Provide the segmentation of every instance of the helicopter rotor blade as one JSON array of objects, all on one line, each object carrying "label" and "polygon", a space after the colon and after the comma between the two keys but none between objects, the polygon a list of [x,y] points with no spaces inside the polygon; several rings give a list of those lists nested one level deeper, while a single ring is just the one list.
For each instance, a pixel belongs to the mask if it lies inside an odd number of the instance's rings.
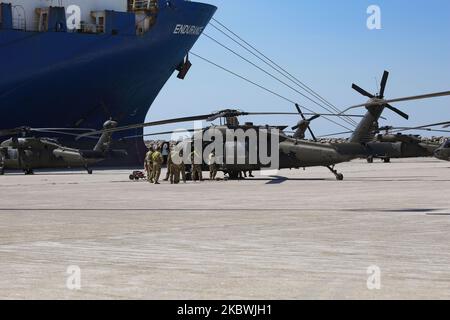
[{"label": "helicopter rotor blade", "polygon": [[448,96],[450,95],[450,91],[444,91],[446,92],[441,92],[421,95],[394,99],[387,100],[381,99],[356,105],[346,108],[341,114],[340,112],[341,115],[350,110],[362,107],[381,106],[392,103],[397,102],[413,101],[414,100],[428,99],[438,97]]},{"label": "helicopter rotor blade", "polygon": [[[39,129],[31,129],[30,132],[33,132],[48,133],[62,135],[68,136],[77,137],[79,136],[79,132],[78,134],[76,133],[64,132],[55,130]],[[96,140],[100,138],[99,136],[87,136],[82,138],[92,139],[96,139]]]},{"label": "helicopter rotor blade", "polygon": [[381,81],[379,97],[384,98],[385,90],[387,82],[389,76],[389,72],[385,70]]},{"label": "helicopter rotor blade", "polygon": [[76,140],[88,136],[97,135],[105,133],[112,133],[142,128],[162,125],[169,124],[188,122],[206,120],[211,117],[211,113],[207,115],[202,115],[186,117],[176,118],[151,122],[144,123],[126,126],[109,129],[102,130],[86,133],[79,135]]},{"label": "helicopter rotor blade", "polygon": [[[276,115],[294,115],[298,116],[299,114],[300,113],[288,112],[247,112],[249,113],[244,113],[244,115],[249,116],[257,116]],[[306,116],[313,116],[318,115],[322,116],[335,117],[347,117],[362,118],[365,116],[353,114],[342,114],[344,115],[339,114],[335,114],[329,113],[331,114],[323,113],[302,113]]]},{"label": "helicopter rotor blade", "polygon": [[96,130],[97,129],[87,128],[30,128],[30,130],[35,131],[41,131],[43,130],[48,131],[46,130],[55,131],[86,131],[95,132]]},{"label": "helicopter rotor blade", "polygon": [[450,130],[443,130],[428,128],[404,128],[406,129],[401,129],[395,130],[395,128],[392,132],[396,133],[399,132],[409,131],[413,130],[422,131],[433,132],[446,133],[450,133]]},{"label": "helicopter rotor blade", "polygon": [[[161,125],[188,122],[205,120],[211,122],[219,118],[224,117],[240,116],[255,115],[297,115],[294,113],[270,112],[257,112],[251,113],[234,110],[225,110],[214,113],[203,115],[194,116],[177,118],[157,121],[114,128],[88,132],[78,135],[77,140],[86,136],[99,135],[105,133],[111,133],[136,129]],[[363,117],[359,115],[335,114],[329,114],[325,116],[331,116],[340,117],[344,116],[349,117]],[[321,115],[323,114],[308,113],[308,115],[316,116],[317,115]]]},{"label": "helicopter rotor blade", "polygon": [[204,129],[188,129],[186,130],[176,130],[161,132],[152,133],[140,135],[131,136],[120,138],[119,141],[127,140],[132,139],[144,137],[155,136],[172,134],[179,133],[192,132],[201,131]]},{"label": "helicopter rotor blade", "polygon": [[373,98],[375,98],[375,96],[363,89],[357,85],[353,83],[352,85],[352,89],[353,89],[358,92],[364,96],[365,96],[372,99]]},{"label": "helicopter rotor blade", "polygon": [[83,128],[34,128],[23,126],[21,127],[14,128],[12,129],[0,130],[0,137],[3,136],[11,136],[21,134],[25,134],[31,132],[35,132],[52,133],[56,134],[67,135],[77,136],[80,134],[72,134],[64,132],[62,131],[79,131],[83,132],[88,131],[93,132],[97,131],[95,129]]},{"label": "helicopter rotor blade", "polygon": [[414,128],[430,127],[440,126],[443,125],[448,125],[445,127],[449,127],[450,125],[450,121],[444,121],[446,122],[442,122],[430,124],[422,126],[416,127]]},{"label": "helicopter rotor blade", "polygon": [[336,133],[324,135],[319,136],[319,138],[331,137],[336,136],[342,135],[349,134],[353,133],[353,131],[347,131],[343,132]]},{"label": "helicopter rotor blade", "polygon": [[295,104],[295,106],[297,110],[298,114],[300,114],[303,120],[306,120],[305,116],[300,107],[299,104]]},{"label": "helicopter rotor blade", "polygon": [[403,112],[397,108],[396,108],[389,104],[388,103],[385,107],[390,110],[396,113],[402,117],[407,120],[409,120],[409,115]]},{"label": "helicopter rotor blade", "polygon": [[434,129],[433,127],[441,126],[441,125],[450,123],[450,121],[446,122],[442,122],[424,125],[420,126],[412,127],[402,127],[386,126],[378,128],[375,132],[374,130],[373,133],[379,133],[382,131],[387,131],[391,133],[398,133],[406,131],[411,131],[415,130],[420,131],[437,132],[446,133],[450,132],[450,130],[444,130]]},{"label": "helicopter rotor blade", "polygon": [[311,117],[311,118],[306,121],[311,122],[319,118],[320,117],[322,116],[318,114]]},{"label": "helicopter rotor blade", "polygon": [[214,120],[227,116],[225,115],[229,115],[225,112],[219,112],[217,113],[212,115],[206,119],[206,121],[211,122],[216,121]]},{"label": "helicopter rotor blade", "polygon": [[450,95],[450,91],[446,91],[444,92],[440,92],[428,94],[421,95],[408,97],[393,99],[387,100],[384,102],[388,104],[391,103],[400,102],[417,100],[428,99],[438,97],[448,96]]},{"label": "helicopter rotor blade", "polygon": [[5,136],[10,136],[17,135],[21,133],[25,133],[29,131],[30,131],[31,128],[27,127],[23,126],[25,127],[16,127],[18,128],[0,130],[0,137]]},{"label": "helicopter rotor blade", "polygon": [[[441,125],[450,123],[450,121],[446,121],[448,122],[444,122],[429,124],[420,126],[412,127],[391,127],[391,130],[393,130],[397,132],[404,131],[421,130],[423,129],[427,131],[433,131],[437,130],[432,128],[434,127],[441,126]],[[450,131],[444,130],[440,130],[436,132],[448,132]]]}]

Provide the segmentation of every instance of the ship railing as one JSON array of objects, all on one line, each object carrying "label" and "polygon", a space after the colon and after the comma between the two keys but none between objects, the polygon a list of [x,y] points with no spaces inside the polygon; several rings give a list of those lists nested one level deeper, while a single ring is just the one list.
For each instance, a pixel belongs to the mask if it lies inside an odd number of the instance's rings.
[{"label": "ship railing", "polygon": [[129,5],[130,12],[131,11],[141,11],[143,10],[148,11],[152,11],[150,12],[157,10],[158,5],[157,4],[157,0],[130,0]]},{"label": "ship railing", "polygon": [[28,31],[30,28],[27,29],[26,19],[22,18],[14,18],[12,22],[13,22],[13,29],[16,30],[17,30]]},{"label": "ship railing", "polygon": [[27,20],[24,18],[13,18],[13,29],[28,32],[43,32],[47,31],[48,27],[44,22],[41,26],[40,23],[43,22],[38,19]]}]

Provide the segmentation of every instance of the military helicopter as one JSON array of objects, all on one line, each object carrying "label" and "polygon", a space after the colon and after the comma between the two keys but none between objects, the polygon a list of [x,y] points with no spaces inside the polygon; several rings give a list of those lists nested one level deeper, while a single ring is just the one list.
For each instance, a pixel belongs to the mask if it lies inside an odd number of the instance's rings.
[{"label": "military helicopter", "polygon": [[[219,165],[220,169],[228,174],[232,178],[237,177],[240,171],[254,171],[272,167],[259,158],[255,161],[250,161],[249,156],[256,148],[258,152],[261,146],[260,142],[266,139],[269,141],[274,138],[279,142],[277,150],[272,150],[268,142],[267,152],[279,155],[279,161],[276,169],[295,169],[318,166],[327,167],[335,176],[340,181],[344,179],[343,174],[335,170],[335,165],[344,162],[359,158],[367,157],[370,153],[367,144],[373,135],[374,124],[378,122],[385,108],[392,110],[403,117],[408,118],[407,114],[390,105],[391,102],[396,102],[431,98],[450,95],[450,91],[390,100],[384,100],[384,92],[389,72],[384,72],[380,94],[374,95],[364,92],[371,98],[367,103],[351,107],[336,116],[347,117],[346,111],[355,108],[365,106],[367,111],[360,122],[349,141],[337,143],[323,143],[318,141],[310,127],[311,121],[317,118],[321,114],[312,114],[312,118],[306,120],[306,115],[302,111],[300,105],[296,105],[297,113],[265,113],[257,112],[253,113],[227,109],[211,114],[157,121],[80,134],[79,138],[98,134],[111,133],[145,127],[150,127],[168,124],[206,120],[211,122],[220,119],[225,119],[225,124],[215,125],[206,128],[189,130],[194,132],[194,138],[182,141],[182,145],[191,145],[193,141],[198,140],[195,136],[203,136],[208,132],[208,136],[223,137],[227,136],[229,130],[241,130],[244,136],[248,136],[256,132],[256,141],[226,141],[222,148],[229,151],[223,153],[225,158],[228,152],[236,155],[237,150],[245,150],[243,157],[239,159],[233,155],[232,162]],[[301,117],[299,123],[291,129],[295,130],[293,137],[283,132],[289,126],[257,126],[252,123],[239,124],[238,117],[243,116],[261,115],[263,114],[294,114]],[[304,140],[306,130],[310,131],[313,141]],[[364,90],[353,84],[353,88]],[[201,147],[205,148],[203,142]],[[162,133],[153,133],[157,135]]]},{"label": "military helicopter", "polygon": [[376,94],[371,94],[357,85],[352,83],[352,88],[356,91],[370,99],[366,105],[362,104],[348,108],[342,112],[348,112],[348,110],[365,106],[367,108],[371,106],[374,114],[371,118],[368,113],[366,120],[362,122],[355,132],[351,131],[343,132],[320,136],[320,138],[333,137],[348,134],[353,134],[349,141],[360,141],[366,145],[367,149],[367,162],[373,163],[374,158],[380,158],[386,163],[390,162],[392,158],[432,157],[439,144],[423,142],[419,135],[406,135],[401,132],[412,130],[417,130],[441,132],[449,132],[447,131],[433,129],[433,127],[441,125],[446,122],[416,127],[393,127],[391,126],[379,127],[378,120],[375,120],[375,115],[379,112],[374,107],[381,102],[386,102],[385,108],[392,110],[404,118],[408,120],[410,116],[389,104],[392,102],[397,102],[424,99],[448,95],[448,92],[439,93],[412,97],[406,99],[395,99],[387,101],[383,100],[389,75],[389,71],[384,71],[380,88],[380,93]]},{"label": "military helicopter", "polygon": [[[250,132],[255,132],[256,139],[251,143],[245,140],[225,142],[223,146],[226,150],[223,154],[232,152],[235,156],[233,161],[220,165],[219,169],[227,174],[232,179],[238,178],[240,172],[250,170],[255,171],[271,167],[259,159],[254,164],[249,159],[251,149],[260,144],[262,132],[265,132],[264,139],[270,140],[275,137],[279,142],[279,149],[272,152],[280,155],[280,165],[275,169],[290,168],[297,168],[313,166],[330,166],[336,163],[350,160],[347,155],[339,154],[334,147],[319,143],[302,140],[305,136],[305,132],[309,127],[310,123],[321,116],[336,117],[351,117],[364,118],[360,115],[344,115],[309,113],[303,113],[298,105],[298,112],[247,112],[231,109],[222,110],[210,114],[163,120],[87,133],[81,134],[79,138],[98,134],[111,133],[143,127],[150,127],[170,124],[205,120],[209,123],[220,119],[220,125],[213,125],[207,128],[183,130],[183,132],[194,133],[194,137],[185,139],[178,144],[185,155],[189,154],[193,149],[186,150],[185,146],[189,146],[197,139],[195,135],[204,135],[207,131],[208,135],[225,137],[229,130],[237,131],[241,130],[244,136],[248,136]],[[255,125],[249,122],[240,125],[238,118],[242,116],[259,116],[261,115],[290,115],[301,116],[301,120],[291,130],[296,130],[293,137],[287,135],[283,132],[288,126]],[[149,134],[142,136],[153,136],[180,132],[176,130]],[[202,148],[205,149],[210,142],[202,140]],[[237,150],[245,150],[244,155],[239,158]],[[303,151],[302,147],[312,151],[299,155]],[[342,180],[343,176],[335,172],[337,179]],[[267,153],[272,153],[269,145]],[[136,136],[122,138],[136,138]],[[202,165],[206,168],[206,161]],[[308,120],[306,116],[312,116]],[[314,148],[320,146],[320,149]]]},{"label": "military helicopter", "polygon": [[[419,136],[409,135],[405,135],[400,132],[412,131],[410,130],[421,131],[433,132],[444,133],[450,133],[450,130],[443,130],[446,128],[450,127],[450,121],[446,121],[448,122],[443,122],[413,127],[385,127],[390,130],[395,134],[391,134],[392,137],[411,137],[414,143],[416,143],[429,151],[430,155],[427,154],[427,156],[433,156],[441,160],[450,161],[450,145],[447,138],[442,144],[436,143],[422,142]],[[434,127],[445,125],[442,129],[437,129]]]},{"label": "military helicopter", "polygon": [[[26,175],[33,174],[34,169],[53,168],[67,168],[82,167],[86,169],[88,174],[92,174],[92,170],[90,166],[103,160],[110,156],[126,156],[126,152],[122,150],[110,150],[111,138],[111,133],[106,133],[101,135],[93,150],[81,150],[67,147],[60,145],[56,139],[36,137],[25,137],[31,133],[49,133],[61,135],[79,136],[75,132],[96,131],[93,129],[69,128],[38,128],[20,127],[13,129],[0,131],[0,136],[6,136],[21,135],[24,137],[13,137],[5,141],[0,144],[0,175],[3,175],[7,169],[16,170],[23,170]],[[104,129],[110,129],[118,126],[116,121],[109,120],[103,126]]]},{"label": "military helicopter", "polygon": [[[446,133],[450,133],[450,130],[443,130],[433,129],[434,126],[442,125],[440,124],[431,124],[423,126],[413,127],[397,127],[389,126],[381,127],[377,130],[373,132],[375,136],[372,141],[367,142],[366,144],[368,152],[367,161],[369,163],[373,163],[375,158],[383,160],[383,162],[388,163],[393,159],[423,157],[432,157],[435,155],[435,151],[442,145],[434,142],[425,141],[418,135],[404,134],[404,132],[412,130],[421,131]],[[335,137],[339,135],[350,133],[351,132],[343,132],[339,133],[331,134],[320,136],[319,138]]]}]

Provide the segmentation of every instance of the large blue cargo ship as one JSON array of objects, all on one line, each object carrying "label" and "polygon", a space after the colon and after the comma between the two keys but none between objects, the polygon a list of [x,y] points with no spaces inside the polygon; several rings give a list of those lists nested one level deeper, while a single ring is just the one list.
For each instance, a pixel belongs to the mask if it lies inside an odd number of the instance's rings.
[{"label": "large blue cargo ship", "polygon": [[[170,76],[178,69],[182,78],[190,66],[186,57],[215,12],[216,7],[206,4],[181,0],[70,0],[66,1],[30,0],[13,0],[0,3],[0,129],[22,126],[39,127],[58,127],[101,128],[106,119],[114,118],[121,126],[143,122],[152,103]],[[127,149],[129,156],[124,160],[108,161],[107,165],[134,164],[142,163],[145,149],[142,139],[135,139],[116,147]],[[92,142],[59,137],[61,142],[76,147],[87,148]],[[142,135],[141,129],[121,133],[124,135]],[[46,7],[50,2],[59,5]]]}]

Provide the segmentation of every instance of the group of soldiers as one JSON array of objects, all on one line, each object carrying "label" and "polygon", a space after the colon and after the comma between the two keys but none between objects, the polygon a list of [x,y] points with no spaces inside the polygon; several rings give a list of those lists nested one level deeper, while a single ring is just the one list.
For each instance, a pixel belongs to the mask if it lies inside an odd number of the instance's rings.
[{"label": "group of soldiers", "polygon": [[[155,147],[150,147],[145,157],[144,165],[147,177],[147,179],[150,183],[159,184],[162,167],[164,163],[164,158],[162,152],[161,154],[162,147],[159,146]],[[181,180],[185,184],[187,180],[186,175],[186,166],[183,161],[175,163],[173,159],[176,155],[183,158],[183,150],[177,154],[173,147],[171,147],[168,154],[166,162],[167,162],[167,172],[164,181],[170,181],[171,184],[179,184]],[[191,172],[193,181],[203,181],[202,164],[201,166],[202,161],[201,156],[195,151],[190,153],[192,171]],[[210,180],[213,181],[217,179],[218,167],[216,163],[215,153],[214,151],[209,154],[208,164],[210,171]]]},{"label": "group of soldiers", "polygon": [[[179,184],[182,180],[184,184],[187,182],[186,165],[183,161],[172,161],[175,157],[183,159],[183,150],[179,151],[176,151],[173,145],[168,148],[168,152],[165,152],[164,144],[162,145],[154,145],[150,147],[145,157],[144,165],[147,177],[147,179],[150,183],[159,184],[163,164],[167,163],[167,172],[164,181],[170,181],[171,184]],[[189,165],[191,169],[191,177],[192,181],[204,181],[202,167],[203,160],[201,155],[195,150],[191,152],[189,157],[191,161]],[[216,157],[215,151],[213,149],[210,153],[206,162],[209,168],[209,181],[216,181],[219,168]],[[247,171],[240,171],[238,179],[247,178]],[[248,176],[253,178],[252,171],[248,171]]]},{"label": "group of soldiers", "polygon": [[[161,146],[155,147],[150,147],[145,157],[144,165],[148,182],[156,184],[160,184],[159,181],[162,167],[164,163],[164,158],[161,152]],[[167,157],[167,166],[168,170],[164,181],[169,181],[170,179],[171,184],[177,184],[180,182],[180,178],[186,184],[186,175],[185,164],[182,162],[176,165],[172,160],[172,156],[173,150],[170,150]]]}]

